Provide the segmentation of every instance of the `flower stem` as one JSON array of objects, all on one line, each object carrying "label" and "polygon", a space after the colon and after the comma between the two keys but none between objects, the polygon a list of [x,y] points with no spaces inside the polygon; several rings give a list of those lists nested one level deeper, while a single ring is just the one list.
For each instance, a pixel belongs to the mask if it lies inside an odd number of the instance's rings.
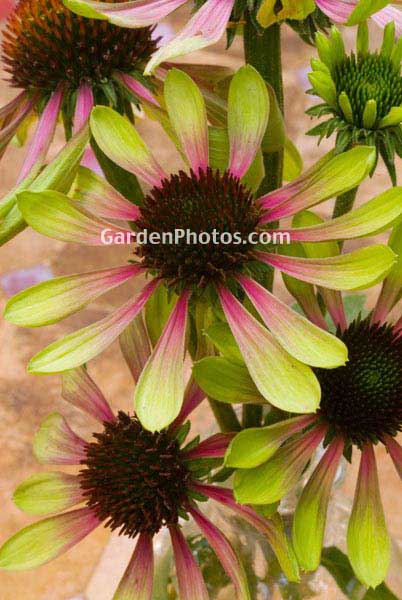
[{"label": "flower stem", "polygon": [[263,413],[262,406],[249,404],[244,404],[242,411],[242,428],[245,429],[252,427],[260,427],[261,425],[262,417]]},{"label": "flower stem", "polygon": [[[247,63],[255,67],[267,83],[271,85],[275,92],[280,107],[282,112],[284,111],[284,101],[282,71],[281,48],[281,40],[280,25],[275,24],[261,32],[257,30],[250,14],[246,12],[246,22],[244,28],[244,42],[245,58]],[[283,165],[283,151],[271,153],[264,153],[265,177],[261,185],[259,193],[264,194],[276,189],[282,185]]]},{"label": "flower stem", "polygon": [[213,398],[208,398],[209,403],[212,411],[217,422],[222,432],[225,433],[240,431],[242,428],[233,408],[231,405],[227,405],[212,399]]}]

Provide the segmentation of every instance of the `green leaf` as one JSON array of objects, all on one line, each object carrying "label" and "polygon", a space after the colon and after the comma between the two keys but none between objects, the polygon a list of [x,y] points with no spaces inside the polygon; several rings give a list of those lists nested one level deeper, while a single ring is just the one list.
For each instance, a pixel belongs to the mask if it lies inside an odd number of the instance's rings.
[{"label": "green leaf", "polygon": [[158,340],[177,301],[177,296],[169,292],[165,286],[159,286],[148,301],[145,310],[145,319],[148,332],[152,344],[155,345]]},{"label": "green leaf", "polygon": [[194,364],[193,369],[193,375],[198,384],[208,396],[221,402],[228,403],[265,403],[264,399],[258,391],[246,367],[230,360],[224,357],[207,357]]},{"label": "green leaf", "polygon": [[221,322],[216,322],[207,329],[205,333],[214,344],[223,356],[234,361],[238,361],[243,364],[244,364],[243,358],[233,335],[228,324]]},{"label": "green leaf", "polygon": [[351,14],[346,24],[349,26],[353,26],[358,24],[361,22],[367,20],[371,16],[389,4],[389,0],[360,0],[354,10]]}]

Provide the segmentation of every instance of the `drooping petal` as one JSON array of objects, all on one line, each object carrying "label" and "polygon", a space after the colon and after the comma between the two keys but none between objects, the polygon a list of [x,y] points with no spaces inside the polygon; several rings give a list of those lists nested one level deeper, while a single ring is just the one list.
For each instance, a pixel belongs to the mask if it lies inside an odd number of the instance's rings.
[{"label": "drooping petal", "polygon": [[189,460],[201,458],[222,458],[224,457],[228,447],[235,434],[226,433],[218,433],[201,442],[194,448],[185,454],[185,458]]},{"label": "drooping petal", "polygon": [[27,91],[22,91],[12,100],[5,105],[0,108],[0,129],[6,119],[11,118],[15,112],[24,102],[27,98]]},{"label": "drooping petal", "polygon": [[402,13],[401,9],[396,7],[390,6],[386,6],[386,7],[372,15],[372,19],[381,27],[384,28],[388,23],[393,22],[395,25],[395,31],[397,38],[402,36]]},{"label": "drooping petal", "polygon": [[81,82],[81,83],[78,89],[77,98],[74,117],[73,126],[74,124],[73,130],[75,134],[77,132],[88,122],[90,114],[94,105],[94,98],[91,86],[86,82]]},{"label": "drooping petal", "polygon": [[300,565],[303,570],[310,571],[316,570],[320,566],[327,511],[333,482],[342,456],[344,445],[343,439],[339,438],[331,443],[304,488],[297,504],[293,524],[293,545]]},{"label": "drooping petal", "polygon": [[196,51],[213,44],[218,41],[224,33],[234,5],[234,0],[207,0],[175,38],[159,49],[153,56],[147,65],[144,74],[149,76],[163,61],[169,61],[173,58]]},{"label": "drooping petal", "polygon": [[312,259],[298,258],[260,252],[255,253],[258,259],[287,274],[310,283],[331,289],[340,290],[351,290],[364,289],[374,285],[383,279],[388,274],[395,262],[395,255],[390,248],[382,245],[374,245],[337,256],[319,259]]},{"label": "drooping petal", "polygon": [[261,145],[268,123],[270,103],[266,85],[259,73],[250,65],[246,65],[235,74],[230,84],[228,100],[228,129],[230,145],[229,171],[240,179],[245,175],[253,161]]},{"label": "drooping petal", "polygon": [[32,476],[27,479],[17,487],[13,495],[13,500],[20,510],[33,515],[40,515],[59,512],[66,510],[83,501],[83,491],[77,476],[60,472],[43,472]]},{"label": "drooping petal", "polygon": [[169,529],[173,548],[180,595],[181,600],[208,600],[209,596],[199,567],[196,562],[184,537],[179,528],[171,526]]},{"label": "drooping petal", "polygon": [[164,96],[170,120],[191,167],[196,174],[201,170],[205,171],[208,166],[209,149],[208,142],[208,128],[206,108],[204,99],[198,87],[186,73],[177,69],[171,69],[166,77],[164,87]]},{"label": "drooping petal", "polygon": [[70,334],[47,347],[32,358],[28,367],[28,372],[39,374],[55,373],[65,371],[80,366],[96,356],[112,343],[129,324],[134,317],[140,312],[158,285],[159,280],[152,280],[133,302],[131,298],[127,303],[103,319],[91,325]]},{"label": "drooping petal", "polygon": [[120,72],[115,73],[115,77],[121,81],[126,87],[128,89],[141,99],[146,101],[158,107],[159,109],[160,105],[150,90],[144,85],[135,78],[130,75],[131,74]]},{"label": "drooping petal", "polygon": [[199,483],[194,483],[193,488],[198,492],[203,494],[229,508],[235,512],[243,519],[249,523],[265,536],[273,549],[287,578],[291,581],[299,581],[299,571],[296,558],[292,548],[287,539],[280,516],[277,513],[268,519],[264,518],[247,505],[240,505],[235,501],[232,490],[214,485]]},{"label": "drooping petal", "polygon": [[149,534],[141,533],[138,539],[135,550],[115,593],[112,600],[152,600],[154,560],[152,538]]},{"label": "drooping petal", "polygon": [[264,463],[272,457],[284,442],[296,433],[301,431],[314,422],[318,418],[314,415],[307,415],[285,420],[266,427],[254,428],[246,429],[237,434],[231,443],[227,451],[225,458],[225,465],[228,467],[247,469],[256,467]]},{"label": "drooping petal", "polygon": [[290,354],[302,362],[316,367],[331,368],[344,365],[347,359],[348,353],[345,344],[336,337],[316,326],[273,295],[259,284],[251,279],[240,275],[239,280],[247,295],[267,326],[285,349]]},{"label": "drooping petal", "polygon": [[290,441],[280,448],[268,462],[253,469],[238,470],[235,475],[234,490],[236,500],[241,503],[264,504],[271,504],[278,501],[289,492],[299,481],[303,471],[314,452],[323,439],[328,428],[324,425],[317,425],[309,432],[304,434],[302,438]]},{"label": "drooping petal", "polygon": [[377,234],[390,227],[393,223],[397,221],[402,213],[402,188],[392,188],[367,202],[358,208],[348,213],[330,221],[307,227],[303,227],[283,230],[290,234],[292,242],[319,242],[335,240],[345,240],[358,238]]},{"label": "drooping petal", "polygon": [[136,414],[144,427],[152,431],[159,431],[173,422],[180,412],[184,397],[184,359],[188,301],[190,295],[188,291],[184,291],[177,302],[171,314],[162,334],[139,379],[136,387],[134,399]]},{"label": "drooping petal", "polygon": [[198,385],[192,377],[188,384],[185,392],[183,404],[180,413],[171,425],[171,430],[174,431],[183,424],[186,419],[199,405],[203,401],[205,397],[205,393]]},{"label": "drooping petal", "polygon": [[124,169],[134,174],[142,180],[152,186],[159,186],[162,180],[167,177],[132,124],[124,117],[109,107],[101,106],[96,106],[92,112],[90,120],[91,131],[99,147],[110,159]]},{"label": "drooping petal", "polygon": [[116,419],[105,397],[88,373],[85,367],[78,367],[78,368],[67,371],[62,375],[62,395],[63,399],[80,409],[86,412],[102,423],[106,421],[111,422]]},{"label": "drooping petal", "polygon": [[48,190],[39,192],[25,191],[18,194],[18,206],[26,222],[38,232],[49,237],[63,241],[93,246],[112,245],[117,236],[122,240],[130,239],[131,230],[111,224],[91,214],[60,192]]},{"label": "drooping petal", "polygon": [[376,323],[383,324],[386,320],[388,315],[399,300],[402,293],[402,222],[392,231],[388,244],[397,256],[397,261],[388,276],[384,281],[382,288],[372,315],[372,323]]},{"label": "drooping petal", "polygon": [[45,519],[24,528],[8,540],[0,549],[0,569],[17,571],[35,568],[56,558],[70,549],[95,529],[99,524],[99,520],[89,508],[83,508]]},{"label": "drooping petal", "polygon": [[320,10],[326,14],[332,21],[340,23],[345,23],[349,18],[354,9],[355,3],[343,0],[315,0],[316,3]]},{"label": "drooping petal", "polygon": [[20,126],[31,113],[36,103],[37,99],[36,97],[32,97],[25,100],[15,112],[10,120],[6,118],[6,123],[0,130],[0,158],[2,157],[9,143],[12,139]]},{"label": "drooping petal", "polygon": [[228,290],[221,288],[219,293],[224,312],[254,382],[260,392],[269,402],[283,410],[299,413],[314,412],[319,405],[320,397],[320,388],[317,380],[310,369],[289,355],[276,341],[272,334],[253,317]]},{"label": "drooping petal", "polygon": [[[347,22],[347,25],[353,26],[358,24],[364,21],[369,17],[371,17],[381,9],[386,6],[389,2],[389,0],[353,0],[354,9],[350,17]],[[400,0],[395,0],[396,3]]]},{"label": "drooping petal", "polygon": [[239,559],[224,534],[214,525],[195,507],[190,507],[189,512],[214,551],[223,567],[233,582],[239,598],[243,600],[251,600],[250,592],[248,587],[247,578],[242,565]]},{"label": "drooping petal", "polygon": [[138,207],[119,194],[105,179],[89,169],[81,166],[78,170],[77,176],[74,183],[73,198],[82,207],[98,217],[109,219],[118,219],[132,221],[136,221],[140,215],[140,211]]},{"label": "drooping petal", "polygon": [[355,573],[361,582],[366,585],[375,588],[385,579],[390,563],[390,542],[381,501],[376,461],[372,444],[367,442],[362,450],[360,466],[353,507],[349,522],[347,534],[347,541],[348,555]]},{"label": "drooping petal", "polygon": [[122,27],[129,28],[140,28],[155,24],[167,16],[177,8],[184,4],[188,0],[134,0],[112,4],[107,2],[98,2],[94,0],[63,0],[64,5],[77,14],[94,19],[106,19],[110,22]]},{"label": "drooping petal", "polygon": [[63,90],[60,88],[53,93],[44,109],[37,125],[33,140],[29,147],[27,154],[18,178],[18,183],[25,179],[30,172],[38,164],[42,164],[45,158],[50,145],[53,138],[63,97]]},{"label": "drooping petal", "polygon": [[142,314],[138,314],[123,332],[120,337],[120,348],[133,377],[134,381],[137,382],[151,354],[152,349],[147,330]]},{"label": "drooping petal", "polygon": [[349,190],[360,184],[370,172],[373,166],[376,154],[374,148],[363,146],[358,146],[344,153],[338,155],[323,164],[320,168],[295,196],[291,197],[275,208],[268,210],[260,222],[265,223],[290,216]]},{"label": "drooping petal", "polygon": [[55,412],[50,414],[41,424],[35,435],[33,445],[33,451],[35,456],[40,463],[45,464],[76,465],[86,458],[86,450],[87,444],[83,439],[73,432],[67,422],[61,414]]},{"label": "drooping petal", "polygon": [[61,277],[40,283],[17,294],[11,298],[7,305],[4,316],[8,321],[21,326],[30,327],[36,327],[55,323],[78,311],[103,294],[133,277],[138,275],[143,271],[139,265],[125,265],[125,266],[82,274]]},{"label": "drooping petal", "polygon": [[384,442],[389,453],[393,461],[400,478],[402,479],[402,448],[398,442],[391,436],[387,435],[384,439]]}]

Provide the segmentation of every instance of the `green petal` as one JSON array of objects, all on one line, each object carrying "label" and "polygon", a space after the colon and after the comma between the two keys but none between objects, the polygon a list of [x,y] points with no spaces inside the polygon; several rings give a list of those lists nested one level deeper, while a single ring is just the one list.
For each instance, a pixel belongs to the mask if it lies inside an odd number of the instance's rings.
[{"label": "green petal", "polygon": [[33,475],[20,484],[15,491],[13,497],[14,503],[23,511],[29,514],[38,515],[59,512],[70,508],[83,500],[83,491],[80,485],[79,480],[76,476],[59,472],[46,472]]},{"label": "green petal", "polygon": [[221,402],[228,403],[256,403],[260,404],[265,403],[265,400],[258,391],[246,367],[237,362],[233,362],[225,357],[207,357],[194,364],[193,371],[194,377],[198,384],[205,393],[212,398]]},{"label": "green petal", "polygon": [[362,452],[360,467],[353,508],[348,527],[347,538],[348,555],[354,570],[360,581],[366,585],[375,588],[385,579],[390,563],[390,542],[381,501],[376,463],[373,446],[367,443]]},{"label": "green petal", "polygon": [[235,339],[227,323],[220,322],[216,322],[209,327],[205,332],[205,336],[206,334],[214,344],[221,354],[227,358],[244,364],[243,358]]},{"label": "green petal", "polygon": [[71,548],[98,526],[99,522],[89,509],[84,508],[78,510],[42,520],[23,529],[8,540],[0,549],[0,569],[17,571],[35,568],[56,558]]}]

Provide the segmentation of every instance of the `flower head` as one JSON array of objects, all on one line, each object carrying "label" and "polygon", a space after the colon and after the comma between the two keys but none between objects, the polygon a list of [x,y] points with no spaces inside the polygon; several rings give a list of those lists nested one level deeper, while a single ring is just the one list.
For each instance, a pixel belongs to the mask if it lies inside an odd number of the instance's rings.
[{"label": "flower head", "polygon": [[[226,457],[227,466],[239,466],[235,481],[235,494],[238,501],[258,504],[274,502],[288,492],[298,483],[305,468],[322,441],[326,449],[303,491],[297,505],[293,528],[293,541],[301,568],[313,571],[319,566],[325,529],[326,514],[332,485],[342,454],[351,462],[360,453],[360,470],[347,535],[348,555],[358,578],[366,585],[376,587],[385,579],[390,560],[390,544],[381,502],[374,447],[380,443],[385,445],[399,474],[402,475],[402,449],[396,439],[402,428],[402,355],[401,318],[392,324],[386,315],[397,303],[402,287],[400,255],[398,263],[385,281],[375,309],[369,318],[360,317],[344,328],[338,328],[337,336],[348,346],[349,360],[346,366],[330,370],[315,369],[322,391],[320,405],[316,413],[297,417],[257,430],[248,430],[239,434],[232,442]],[[400,244],[401,226],[398,226],[390,240],[396,251]]]},{"label": "flower head", "polygon": [[310,135],[330,136],[333,132],[337,132],[337,150],[342,151],[357,143],[373,145],[383,158],[394,183],[396,179],[394,160],[395,152],[402,157],[402,137],[401,133],[402,113],[402,79],[401,75],[402,37],[394,43],[395,25],[391,23],[385,27],[383,44],[380,52],[370,52],[368,48],[368,32],[366,24],[359,27],[357,45],[357,54],[346,55],[340,32],[334,27],[329,38],[317,33],[316,39],[320,60],[312,60],[313,72],[308,76],[313,87],[311,93],[321,97],[325,103],[310,108],[307,112],[312,116],[333,115],[330,119],[315,127],[310,131]]},{"label": "flower head", "polygon": [[[30,514],[60,513],[28,526],[7,541],[0,550],[0,569],[21,570],[42,565],[67,551],[100,525],[137,540],[136,549],[116,592],[114,598],[133,598],[152,599],[153,564],[152,538],[163,528],[169,528],[176,565],[180,596],[184,599],[208,599],[208,593],[199,568],[182,533],[180,518],[193,518],[232,580],[239,600],[250,598],[246,577],[240,561],[225,536],[200,510],[199,503],[211,499],[227,507],[260,531],[270,542],[287,577],[294,581],[298,579],[298,569],[292,550],[287,541],[279,515],[266,519],[257,514],[254,510],[236,503],[230,490],[208,483],[209,474],[221,461],[232,435],[217,434],[201,442],[198,437],[186,443],[190,425],[185,419],[204,397],[195,383],[189,383],[182,412],[171,428],[155,433],[145,430],[135,416],[121,410],[115,415],[102,393],[83,367],[66,373],[63,377],[63,395],[66,400],[98,420],[99,425],[91,441],[86,441],[73,431],[60,413],[53,413],[45,419],[34,438],[34,452],[39,462],[46,465],[78,466],[79,472],[72,474],[58,471],[40,473],[29,478],[15,490],[14,500],[18,507]],[[143,322],[138,320],[120,341],[132,373],[137,374],[141,367],[138,356],[146,360],[150,347],[148,340],[138,336],[140,331],[146,333]]]},{"label": "flower head", "polygon": [[[76,185],[74,200],[56,192],[39,193],[25,192],[19,196],[19,207],[28,223],[42,233],[66,241],[102,246],[102,231],[122,236],[134,231],[104,219],[127,219],[140,234],[142,227],[149,228],[148,234],[173,233],[172,228],[190,228],[193,235],[218,234],[217,240],[196,238],[195,244],[182,239],[158,245],[146,244],[131,255],[133,264],[46,282],[16,296],[8,305],[5,317],[14,323],[36,326],[55,322],[78,310],[108,290],[140,274],[147,274],[151,279],[137,298],[132,299],[111,315],[53,344],[32,359],[29,370],[36,373],[58,372],[81,365],[97,355],[119,335],[142,309],[158,287],[166,287],[177,301],[156,347],[141,376],[135,395],[136,412],[143,426],[157,431],[167,426],[179,413],[183,400],[183,356],[186,349],[187,315],[197,306],[215,306],[217,313],[227,320],[262,398],[283,409],[298,412],[318,407],[320,395],[318,381],[309,366],[331,368],[346,363],[346,345],[315,324],[295,313],[260,284],[261,277],[273,268],[301,281],[327,289],[329,296],[337,290],[367,287],[382,279],[392,267],[395,257],[388,247],[375,245],[346,254],[312,258],[293,256],[293,244],[279,255],[273,245],[263,241],[257,244],[260,234],[284,233],[283,229],[272,230],[265,224],[302,211],[358,184],[372,167],[373,150],[361,146],[335,158],[332,153],[294,182],[266,196],[256,198],[253,189],[260,146],[267,127],[269,107],[266,85],[255,70],[248,66],[241,69],[232,79],[228,100],[228,131],[208,127],[204,100],[196,85],[186,74],[175,69],[170,71],[165,83],[165,99],[171,122],[170,133],[189,162],[190,171],[169,176],[157,162],[136,131],[123,117],[106,107],[95,108],[91,118],[92,131],[97,144],[117,164],[135,174],[151,187],[140,206],[135,206],[120,195],[103,180],[87,170],[82,171]],[[312,242],[308,246],[322,248],[321,242],[365,236],[386,228],[402,213],[401,189],[389,191],[346,216],[329,222],[288,230],[292,242]],[[263,319],[264,326],[245,309],[240,301],[246,294]],[[240,233],[238,248],[230,235]],[[155,398],[164,398],[163,410]]]}]

